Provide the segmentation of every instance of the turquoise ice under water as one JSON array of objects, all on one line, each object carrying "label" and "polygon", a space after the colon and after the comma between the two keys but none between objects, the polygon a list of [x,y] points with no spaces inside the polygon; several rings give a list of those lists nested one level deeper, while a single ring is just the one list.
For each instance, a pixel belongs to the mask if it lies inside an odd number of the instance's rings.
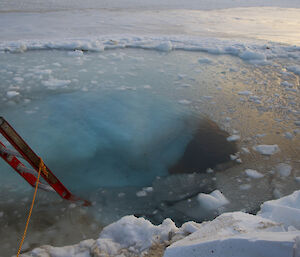
[{"label": "turquoise ice under water", "polygon": [[[163,99],[159,96],[149,95],[144,92],[114,92],[97,90],[92,92],[71,92],[48,97],[42,100],[36,100],[34,106],[39,108],[36,112],[24,115],[24,111],[12,108],[5,116],[10,120],[36,151],[41,155],[52,170],[72,189],[86,189],[97,188],[101,186],[150,186],[155,177],[161,175],[167,175],[167,167],[176,161],[183,152],[184,147],[192,136],[193,127],[188,126],[189,115],[187,111]],[[11,170],[7,175],[11,175]]]},{"label": "turquoise ice under water", "polygon": [[[200,65],[197,58],[183,53],[170,55],[170,60],[165,61],[167,54],[144,50],[141,55],[135,50],[85,54],[78,56],[78,52],[44,51],[30,52],[23,55],[3,54],[2,83],[2,115],[7,118],[29,143],[44,159],[60,178],[73,189],[89,189],[101,186],[150,186],[155,176],[165,176],[169,167],[183,154],[185,147],[191,138],[198,122],[205,113],[188,108],[192,96],[195,100],[210,90],[210,85],[199,87],[197,79],[205,72],[205,66],[213,66],[213,61],[206,58],[204,64]],[[3,168],[7,174],[7,179],[16,179],[8,168]],[[181,67],[176,63],[185,61]],[[213,84],[213,89],[218,86]]]},{"label": "turquoise ice under water", "polygon": [[[274,198],[274,193],[286,194],[300,187],[296,179],[299,175],[299,132],[296,123],[299,117],[299,77],[284,68],[288,65],[294,65],[293,60],[275,59],[269,65],[258,66],[229,55],[214,55],[198,52],[174,51],[170,53],[132,49],[125,49],[100,52],[30,51],[22,54],[0,53],[0,114],[8,120],[71,191],[92,201],[94,205],[87,209],[60,200],[56,195],[40,192],[35,216],[32,222],[33,237],[29,239],[28,248],[38,239],[41,244],[50,243],[56,245],[74,243],[81,239],[95,236],[99,231],[99,226],[107,224],[126,214],[133,214],[146,217],[157,223],[169,216],[178,223],[188,220],[202,220],[214,217],[218,212],[236,210],[255,211],[263,200]],[[212,173],[168,175],[168,168],[182,156],[188,143],[204,117],[211,119],[230,134],[240,135],[241,139],[238,143],[238,149],[242,164],[234,160],[230,165]],[[32,193],[31,188],[3,162],[0,162],[1,182],[0,186],[1,196],[0,205],[5,212],[0,220],[0,238],[6,238],[2,246],[4,252],[11,252],[13,239],[20,234]],[[206,212],[197,201],[198,192],[208,193],[215,189],[221,190],[231,203],[215,212]],[[281,151],[274,156],[264,157],[251,149],[256,144],[278,144]],[[282,178],[271,172],[278,163],[287,163],[293,167],[290,177]],[[264,178],[257,180],[245,176],[244,169],[255,169],[264,174]],[[243,153],[242,147],[249,149],[250,154]],[[223,146],[215,144],[216,151]],[[74,232],[74,223],[79,230]],[[63,236],[57,237],[57,230]],[[7,230],[12,232],[7,236]]]}]

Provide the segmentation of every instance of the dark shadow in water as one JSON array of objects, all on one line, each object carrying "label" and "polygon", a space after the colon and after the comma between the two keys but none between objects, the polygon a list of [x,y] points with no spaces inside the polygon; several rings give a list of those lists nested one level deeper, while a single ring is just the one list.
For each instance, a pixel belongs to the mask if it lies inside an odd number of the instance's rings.
[{"label": "dark shadow in water", "polygon": [[200,123],[191,141],[187,145],[183,155],[177,162],[177,163],[172,166],[168,170],[170,174],[186,173],[201,172],[205,172],[209,168],[213,168],[220,164],[225,163],[230,161],[230,154],[237,153],[237,147],[235,142],[228,142],[227,139],[230,135],[225,131],[221,129],[216,123],[206,118],[200,121]]}]

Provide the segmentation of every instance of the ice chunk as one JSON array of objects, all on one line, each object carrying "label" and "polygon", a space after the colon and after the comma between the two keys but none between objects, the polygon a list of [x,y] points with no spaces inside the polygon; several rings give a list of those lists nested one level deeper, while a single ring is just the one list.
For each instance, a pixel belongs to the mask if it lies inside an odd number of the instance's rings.
[{"label": "ice chunk", "polygon": [[[235,212],[233,213],[226,213],[221,215],[212,221],[202,223],[200,227],[192,234],[174,243],[166,249],[164,257],[177,257],[200,256],[221,256],[242,257],[265,256],[269,257],[280,256],[289,256],[289,254],[293,248],[295,235],[291,233],[286,233],[283,227],[276,222],[253,215],[240,212]],[[280,255],[274,255],[280,249]],[[300,232],[295,232],[297,236]]]},{"label": "ice chunk", "polygon": [[52,72],[52,70],[48,69],[40,70],[42,69],[38,69],[34,71],[35,74],[44,75],[50,75]]},{"label": "ice chunk", "polygon": [[293,138],[293,134],[289,132],[285,132],[284,135],[284,137],[288,139],[292,139]]},{"label": "ice chunk", "polygon": [[241,158],[237,158],[239,159],[236,159],[236,162],[240,164],[243,162]]},{"label": "ice chunk", "polygon": [[266,134],[256,134],[257,139],[258,138],[262,138],[266,136]]},{"label": "ice chunk", "polygon": [[14,77],[13,79],[15,82],[20,84],[21,83],[24,81],[24,78],[20,77]]},{"label": "ice chunk", "polygon": [[286,81],[282,82],[281,81],[281,85],[285,87],[293,87],[293,84],[290,83]]},{"label": "ice chunk", "polygon": [[215,238],[205,239],[201,237],[192,239],[186,238],[175,243],[168,247],[163,257],[179,257],[202,256],[219,256],[242,257],[240,256],[247,257],[259,256],[270,257],[279,257],[292,256],[296,239],[300,236],[300,231],[294,232],[279,232],[275,233],[271,232],[265,232],[263,233],[259,232],[249,233],[233,236],[222,237],[220,236]]},{"label": "ice chunk", "polygon": [[50,79],[46,81],[42,81],[42,84],[49,88],[56,89],[54,88],[64,87],[70,84],[71,82],[71,80],[61,80],[53,78]]},{"label": "ice chunk", "polygon": [[287,229],[290,225],[291,226],[295,227],[296,229],[300,229],[300,191],[296,191],[292,194],[276,200],[267,201],[261,205],[261,209],[258,213],[257,215],[262,217],[265,218],[273,220],[273,221],[282,223]]},{"label": "ice chunk", "polygon": [[16,96],[20,95],[20,93],[16,91],[8,91],[6,94],[6,95],[8,98],[12,98]]},{"label": "ice chunk", "polygon": [[240,190],[248,190],[252,187],[251,186],[250,184],[244,184],[239,186]]},{"label": "ice chunk", "polygon": [[245,172],[247,175],[248,176],[252,178],[256,179],[264,177],[264,175],[255,170],[251,169],[246,169]]},{"label": "ice chunk", "polygon": [[248,96],[252,94],[252,92],[250,91],[241,91],[237,93],[240,95]]},{"label": "ice chunk", "polygon": [[280,175],[280,176],[285,177],[289,176],[291,173],[292,167],[290,165],[283,163],[281,163],[279,164],[275,167],[276,172]]},{"label": "ice chunk", "polygon": [[153,187],[145,187],[144,186],[143,191],[150,193],[153,192],[154,188],[153,190]]},{"label": "ice chunk", "polygon": [[244,60],[265,60],[266,58],[264,54],[248,50],[245,51],[240,54],[240,58]]},{"label": "ice chunk", "polygon": [[139,197],[143,197],[147,196],[147,192],[143,190],[139,191],[135,194]]},{"label": "ice chunk", "polygon": [[184,105],[188,105],[192,102],[191,101],[184,99],[180,100],[177,102]]},{"label": "ice chunk", "polygon": [[83,56],[83,51],[81,50],[77,50],[73,51],[70,51],[69,50],[68,55],[73,56]]},{"label": "ice chunk", "polygon": [[[48,246],[43,246],[40,248],[34,249],[32,252],[33,255],[30,255],[31,256],[42,257],[50,256],[61,257],[91,257],[90,253],[91,249],[90,249],[95,242],[95,240],[91,239],[80,242],[79,244],[69,246],[59,247],[55,247],[47,245]],[[25,257],[29,256],[25,253],[21,255]]]},{"label": "ice chunk", "polygon": [[288,69],[287,70],[292,72],[298,75],[300,75],[300,66],[290,66],[286,68]]},{"label": "ice chunk", "polygon": [[238,155],[232,154],[231,153],[230,158],[232,161],[233,161],[237,159],[238,157]]},{"label": "ice chunk", "polygon": [[172,50],[173,48],[173,46],[171,42],[169,41],[165,41],[167,42],[163,42],[156,46],[155,48],[160,51],[168,52]]},{"label": "ice chunk", "polygon": [[116,254],[120,254],[120,250],[125,248],[129,249],[137,255],[140,256],[142,255],[143,251],[148,250],[151,245],[156,242],[157,243],[167,241],[170,233],[175,233],[178,229],[173,222],[169,219],[164,220],[162,224],[158,226],[152,225],[149,221],[142,218],[137,218],[133,216],[126,216],[118,221],[104,228],[100,234],[99,238],[96,242],[97,247],[101,252],[105,253],[109,256],[115,256]]},{"label": "ice chunk", "polygon": [[245,147],[240,148],[242,149],[243,153],[248,154],[250,153],[249,149]]},{"label": "ice chunk", "polygon": [[259,145],[253,146],[253,150],[257,151],[258,152],[263,155],[272,155],[278,152],[279,150],[279,149],[278,145],[274,144],[276,145]]},{"label": "ice chunk", "polygon": [[225,196],[218,190],[216,190],[210,193],[211,194],[200,193],[197,198],[198,202],[202,205],[201,206],[209,210],[217,210],[218,208],[223,206],[229,203],[229,202]]},{"label": "ice chunk", "polygon": [[213,62],[211,59],[207,58],[202,58],[198,59],[198,62],[201,64],[212,64]]},{"label": "ice chunk", "polygon": [[234,135],[227,137],[227,141],[230,142],[236,141],[240,140],[240,136],[238,135]]},{"label": "ice chunk", "polygon": [[209,168],[206,170],[206,173],[213,173],[215,171],[213,169]]}]

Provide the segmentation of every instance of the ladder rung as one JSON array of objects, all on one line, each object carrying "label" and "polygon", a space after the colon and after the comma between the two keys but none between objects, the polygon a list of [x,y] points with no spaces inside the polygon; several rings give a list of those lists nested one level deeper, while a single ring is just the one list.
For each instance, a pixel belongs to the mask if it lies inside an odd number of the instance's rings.
[{"label": "ladder rung", "polygon": [[39,183],[38,187],[43,190],[45,191],[54,192],[56,191],[50,186],[46,184],[39,182]]},{"label": "ladder rung", "polygon": [[22,172],[25,172],[33,174],[33,175],[36,174],[36,171],[33,169],[26,167],[27,166],[18,165],[17,169]]},{"label": "ladder rung", "polygon": [[23,156],[16,151],[6,148],[2,146],[0,146],[0,152],[10,155],[17,156],[15,157],[23,158]]},{"label": "ladder rung", "polygon": [[[29,168],[25,166],[20,165],[16,168],[21,172],[29,173],[35,175],[36,173],[37,172],[33,169]],[[54,192],[56,191],[50,186],[46,184],[39,182],[39,183],[38,187],[43,190],[45,191],[49,191]]]}]

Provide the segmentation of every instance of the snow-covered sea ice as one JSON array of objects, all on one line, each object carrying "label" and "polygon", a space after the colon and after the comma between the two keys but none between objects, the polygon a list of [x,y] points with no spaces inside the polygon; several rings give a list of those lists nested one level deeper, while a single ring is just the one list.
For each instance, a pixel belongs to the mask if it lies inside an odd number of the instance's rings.
[{"label": "snow-covered sea ice", "polygon": [[[225,222],[232,222],[242,230],[253,232],[252,236],[233,235],[223,244],[224,248],[234,246],[237,241],[247,248],[256,237],[255,244],[286,244],[285,252],[297,247],[295,233],[286,232],[275,222],[281,222],[284,215],[288,214],[290,231],[297,227],[296,215],[287,212],[293,204],[297,204],[297,194],[279,202],[269,202],[263,205],[261,213],[281,234],[272,238],[268,231],[258,235],[244,224],[263,222],[258,216],[243,213],[223,214],[207,226],[194,223],[212,219],[225,212],[240,211],[255,214],[264,201],[280,198],[299,189],[300,166],[299,159],[300,143],[299,122],[300,118],[299,73],[300,62],[299,47],[299,4],[292,0],[265,2],[239,0],[234,2],[225,0],[208,3],[169,1],[138,1],[132,0],[108,2],[89,0],[83,4],[77,1],[53,1],[36,5],[36,1],[26,0],[20,5],[13,1],[4,1],[0,8],[0,40],[0,112],[17,130],[72,192],[91,201],[93,205],[88,208],[61,200],[54,194],[39,192],[28,237],[22,250],[27,251],[43,244],[58,246],[75,243],[90,238],[75,247],[58,248],[50,247],[34,250],[43,254],[50,253],[54,256],[74,255],[80,252],[88,257],[91,250],[98,254],[100,250],[112,254],[129,245],[130,253],[138,255],[149,248],[150,242],[154,238],[162,251],[167,244],[195,231],[195,244],[186,249],[186,241],[172,245],[165,256],[181,256],[181,251],[191,251],[211,245],[211,241],[203,242],[199,230]],[[4,163],[0,162],[1,181],[0,186],[0,255],[9,256],[15,254],[16,240],[21,234],[32,195],[32,189]],[[121,240],[126,231],[120,230],[121,223],[134,235],[131,242]],[[104,229],[99,239],[95,240],[102,228],[120,219],[121,220]],[[136,226],[148,231],[146,236]],[[236,220],[244,220],[243,224],[236,224]],[[264,247],[257,247],[258,251],[266,251]]]}]

